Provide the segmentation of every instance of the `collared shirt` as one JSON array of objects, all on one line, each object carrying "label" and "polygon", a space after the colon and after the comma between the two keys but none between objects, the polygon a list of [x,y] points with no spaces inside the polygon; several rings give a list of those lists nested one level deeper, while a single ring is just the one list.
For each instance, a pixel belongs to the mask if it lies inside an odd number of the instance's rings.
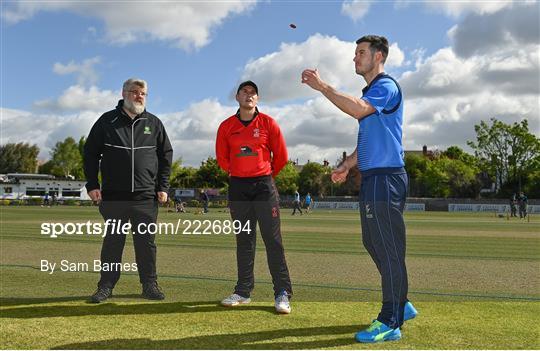
[{"label": "collared shirt", "polygon": [[240,109],[237,110],[236,115],[236,116],[241,123],[245,126],[248,126],[256,117],[259,113],[258,109],[259,108],[255,107],[255,111],[251,119],[247,121],[242,120],[240,117]]}]

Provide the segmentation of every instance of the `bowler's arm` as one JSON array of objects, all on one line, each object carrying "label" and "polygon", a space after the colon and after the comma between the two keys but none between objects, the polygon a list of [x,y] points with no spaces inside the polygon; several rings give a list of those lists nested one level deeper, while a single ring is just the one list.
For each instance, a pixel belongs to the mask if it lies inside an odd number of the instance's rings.
[{"label": "bowler's arm", "polygon": [[345,113],[359,120],[377,111],[366,101],[340,92],[321,79],[317,70],[307,69],[302,72],[302,83],[306,84],[315,90],[319,91],[338,108]]}]

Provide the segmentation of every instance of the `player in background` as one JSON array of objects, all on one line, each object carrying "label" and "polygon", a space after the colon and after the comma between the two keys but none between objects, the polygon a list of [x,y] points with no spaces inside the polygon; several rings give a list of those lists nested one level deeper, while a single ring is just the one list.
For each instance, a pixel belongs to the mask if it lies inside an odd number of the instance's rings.
[{"label": "player in background", "polygon": [[298,210],[301,216],[303,213],[301,209],[301,204],[300,195],[298,191],[299,190],[296,190],[294,196],[293,206],[293,210],[292,215],[295,215],[296,211]]},{"label": "player in background", "polygon": [[308,192],[305,198],[304,203],[305,209],[307,214],[308,213],[309,213],[311,209],[312,199],[311,194]]}]

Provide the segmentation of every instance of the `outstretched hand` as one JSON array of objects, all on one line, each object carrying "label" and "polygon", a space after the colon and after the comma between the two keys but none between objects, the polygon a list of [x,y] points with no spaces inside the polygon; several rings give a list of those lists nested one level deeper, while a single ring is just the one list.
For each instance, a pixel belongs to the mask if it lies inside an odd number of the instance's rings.
[{"label": "outstretched hand", "polygon": [[324,86],[324,82],[322,81],[320,77],[317,69],[306,69],[302,72],[301,77],[301,83],[306,84],[312,88],[318,91],[322,90]]}]

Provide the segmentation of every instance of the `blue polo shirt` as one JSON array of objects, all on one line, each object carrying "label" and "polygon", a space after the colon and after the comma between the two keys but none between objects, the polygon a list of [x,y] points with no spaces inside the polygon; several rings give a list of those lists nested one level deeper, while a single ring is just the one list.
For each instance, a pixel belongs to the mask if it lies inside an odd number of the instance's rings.
[{"label": "blue polo shirt", "polygon": [[364,118],[359,121],[359,129],[357,145],[357,159],[358,169],[362,172],[377,168],[399,168],[404,167],[404,152],[402,144],[402,134],[403,112],[402,94],[398,83],[388,75],[381,73],[364,89],[362,99],[369,103],[376,111],[372,114]]}]

